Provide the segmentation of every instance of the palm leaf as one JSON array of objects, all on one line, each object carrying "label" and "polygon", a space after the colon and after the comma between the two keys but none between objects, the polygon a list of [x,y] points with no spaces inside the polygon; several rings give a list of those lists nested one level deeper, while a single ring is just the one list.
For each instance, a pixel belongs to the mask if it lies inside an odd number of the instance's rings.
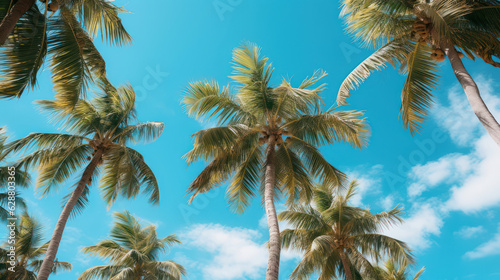
[{"label": "palm leaf", "polygon": [[9,98],[20,97],[26,88],[34,89],[37,81],[37,76],[38,72],[41,67],[47,52],[47,39],[45,31],[45,16],[41,14],[36,5],[33,5],[31,9],[21,17],[12,33],[8,42],[1,51],[0,56],[2,63],[1,71],[3,72],[3,79],[0,83],[1,92],[0,93],[0,98]]},{"label": "palm leaf", "polygon": [[350,91],[357,88],[372,72],[383,69],[387,63],[391,64],[394,67],[405,60],[407,56],[411,51],[406,41],[402,40],[392,40],[377,50],[360,64],[345,78],[340,87],[337,98],[337,102],[340,106],[346,104],[346,100],[350,95]]},{"label": "palm leaf", "polygon": [[63,6],[60,10],[60,17],[52,20],[51,24],[52,30],[50,34],[48,42],[49,48],[49,53],[52,57],[51,67],[53,84],[57,100],[69,109],[73,108],[79,99],[85,96],[85,92],[89,85],[89,82],[93,80],[92,75],[99,77],[104,77],[105,73],[105,62],[95,47],[92,41],[88,35],[80,26],[80,24],[69,10]]},{"label": "palm leaf", "polygon": [[430,60],[431,48],[424,44],[417,43],[413,52],[408,55],[406,66],[407,77],[403,89],[401,98],[402,102],[400,116],[405,127],[409,128],[412,134],[419,131],[430,106],[431,106],[433,97],[431,90],[437,86],[438,75],[436,73],[438,69],[436,63]]},{"label": "palm leaf", "polygon": [[124,44],[131,44],[132,38],[125,29],[119,16],[120,13],[126,12],[126,10],[121,7],[117,7],[111,2],[104,0],[78,0],[73,2],[73,9],[77,15],[78,14],[86,29],[92,37],[95,37],[97,33],[101,33],[101,37],[104,37],[113,44],[121,45]]}]

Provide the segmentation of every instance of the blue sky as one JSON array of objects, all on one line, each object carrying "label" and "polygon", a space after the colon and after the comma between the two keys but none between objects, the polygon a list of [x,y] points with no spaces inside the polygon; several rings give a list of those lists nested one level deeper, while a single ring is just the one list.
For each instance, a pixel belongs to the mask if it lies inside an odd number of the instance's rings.
[{"label": "blue sky", "polygon": [[[231,213],[224,198],[225,189],[221,188],[198,198],[188,206],[185,189],[203,167],[202,163],[188,167],[182,157],[192,146],[191,134],[209,125],[189,118],[180,104],[183,93],[189,82],[206,78],[218,80],[222,85],[229,82],[232,49],[247,41],[257,43],[275,67],[274,81],[277,85],[283,77],[290,77],[296,85],[317,69],[323,69],[330,74],[324,80],[329,86],[323,93],[326,106],[333,104],[340,83],[355,66],[370,54],[370,50],[362,49],[344,32],[337,1],[288,1],[238,0],[132,1],[116,0],[117,5],[124,5],[131,13],[122,15],[124,24],[134,39],[133,45],[122,48],[111,47],[96,40],[97,46],[106,60],[109,77],[115,85],[130,82],[138,94],[137,108],[140,121],[163,121],[167,127],[159,140],[146,146],[137,146],[158,177],[161,189],[161,204],[151,207],[143,196],[133,200],[120,200],[108,210],[95,187],[91,193],[90,203],[84,213],[69,222],[58,258],[73,263],[73,271],[50,278],[55,280],[74,279],[88,267],[105,263],[97,258],[88,258],[80,253],[81,247],[92,245],[106,237],[112,224],[112,212],[128,209],[144,222],[157,224],[160,235],[177,234],[185,244],[173,250],[165,259],[174,259],[188,268],[188,279],[264,279],[267,256],[262,244],[268,239],[263,208],[257,199],[244,215]],[[421,279],[498,279],[500,274],[500,210],[500,151],[484,133],[471,111],[449,65],[441,64],[441,83],[436,92],[437,102],[421,134],[412,137],[398,119],[401,89],[404,79],[392,68],[376,73],[354,92],[346,109],[364,110],[372,131],[369,146],[361,151],[344,144],[321,147],[329,162],[362,182],[355,203],[379,211],[398,205],[405,207],[406,224],[386,232],[409,243],[419,261],[416,270],[423,266],[427,269]],[[0,126],[6,125],[13,139],[25,136],[31,132],[53,132],[57,130],[34,105],[33,100],[53,98],[49,73],[46,69],[39,77],[39,86],[18,100],[2,100],[0,104]],[[61,199],[74,182],[70,182],[58,193],[42,198],[31,189],[23,191],[32,213],[46,224],[47,240],[61,210]],[[486,99],[496,117],[500,119],[499,70],[483,63],[465,60],[466,67],[477,80]],[[280,279],[287,279],[300,257],[297,253],[285,252]]]}]

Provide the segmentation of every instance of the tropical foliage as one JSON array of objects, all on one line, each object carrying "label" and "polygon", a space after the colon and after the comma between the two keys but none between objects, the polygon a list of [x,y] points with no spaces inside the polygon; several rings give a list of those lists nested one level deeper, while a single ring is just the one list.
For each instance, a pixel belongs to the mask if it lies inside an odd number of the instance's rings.
[{"label": "tropical foliage", "polygon": [[496,142],[500,145],[500,126],[488,109],[481,97],[477,86],[463,65],[461,59],[465,55],[455,49],[459,48],[470,59],[478,58],[496,67],[500,67],[499,63],[494,61],[493,57],[500,58],[500,2],[496,0],[473,1],[469,0],[435,0],[431,1],[411,0],[394,1],[364,0],[344,0],[342,15],[347,21],[349,31],[365,44],[380,47],[375,52],[352,71],[341,85],[337,100],[338,104],[345,104],[345,99],[350,96],[350,91],[358,86],[374,71],[380,70],[388,64],[398,68],[406,78],[401,95],[402,102],[400,116],[405,127],[409,128],[412,133],[419,131],[426,115],[434,99],[432,91],[438,84],[438,63],[448,57],[452,67],[468,98],[474,112]]},{"label": "tropical foliage", "polygon": [[[54,0],[43,3],[36,1],[18,21],[11,33],[7,42],[3,45],[0,53],[1,71],[3,78],[0,84],[0,98],[12,98],[19,97],[29,88],[33,89],[37,82],[37,76],[44,62],[49,59],[56,98],[60,104],[73,108],[80,97],[84,97],[86,90],[95,79],[105,79],[105,62],[93,43],[93,38],[100,33],[102,37],[113,44],[121,45],[131,43],[131,38],[122,24],[119,14],[125,11],[110,1],[104,0]],[[14,1],[8,0],[0,0],[0,22],[11,8]]]},{"label": "tropical foliage", "polygon": [[81,177],[72,193],[65,197],[66,202],[56,227],[49,250],[48,257],[54,259],[67,220],[72,212],[82,210],[86,203],[91,184],[102,172],[99,188],[102,193],[103,198],[110,207],[120,195],[127,198],[136,197],[141,191],[149,197],[149,201],[154,204],[159,202],[159,190],[157,180],[150,167],[146,164],[142,155],[137,151],[127,146],[131,143],[155,141],[161,134],[164,127],[163,123],[158,122],[136,123],[135,94],[132,88],[128,85],[116,88],[109,84],[100,83],[100,90],[92,101],[79,100],[73,110],[69,111],[57,101],[39,101],[40,106],[47,111],[68,130],[70,134],[48,133],[33,133],[21,139],[10,143],[7,148],[7,152],[14,152],[34,148],[34,152],[25,156],[19,161],[19,165],[30,168],[37,167],[39,174],[36,184],[37,189],[43,196],[58,189],[78,171],[84,169]]},{"label": "tropical foliage", "polygon": [[[2,164],[0,167],[0,190],[2,190],[0,193],[0,221],[6,221],[11,215],[13,211],[9,209],[26,209],[25,201],[19,196],[19,188],[27,188],[30,184],[30,177],[29,173],[22,170],[17,169],[15,164],[7,166],[6,164],[8,155],[4,153],[4,147],[6,146],[8,138],[6,127],[0,127],[0,161]],[[15,187],[14,196],[10,196],[8,189],[10,181]],[[9,197],[15,197],[15,201],[11,201],[9,206]]]},{"label": "tropical foliage", "polygon": [[78,280],[102,279],[142,279],[175,280],[182,279],[186,272],[183,266],[173,261],[159,261],[160,255],[165,253],[174,245],[181,244],[180,240],[174,235],[169,235],[163,238],[158,238],[155,225],[150,225],[146,227],[142,227],[136,218],[131,215],[127,210],[122,213],[115,213],[115,223],[111,231],[110,240],[104,240],[93,246],[83,248],[83,252],[89,255],[109,259],[111,264],[93,267],[87,270],[80,275]]},{"label": "tropical foliage", "polygon": [[397,265],[394,260],[390,259],[385,262],[384,267],[375,267],[377,274],[377,280],[408,280],[413,279],[414,280],[418,280],[425,270],[424,268],[420,269],[414,276],[415,277],[411,278],[410,274],[408,264],[402,265]]},{"label": "tropical foliage", "polygon": [[380,233],[385,229],[403,222],[400,216],[401,208],[395,208],[385,212],[374,214],[367,210],[349,204],[356,192],[357,181],[352,181],[345,192],[339,191],[338,186],[324,185],[319,185],[314,189],[313,203],[309,205],[297,205],[279,214],[280,220],[290,225],[291,229],[286,229],[281,232],[283,248],[301,251],[304,255],[302,260],[291,274],[290,279],[308,279],[317,272],[319,279],[337,279],[341,277],[347,279],[373,279],[377,274],[368,257],[376,261],[385,256],[390,256],[399,263],[408,264],[414,261],[407,245],[403,242]]},{"label": "tropical foliage", "polygon": [[[0,279],[17,280],[37,280],[36,274],[39,270],[42,263],[42,259],[48,248],[48,242],[43,243],[43,226],[26,212],[18,217],[15,230],[16,241],[15,248],[15,272],[6,270],[13,265],[10,264],[11,258],[9,255],[11,244],[5,243],[0,250]],[[67,262],[56,261],[54,263],[51,273],[56,274],[62,271],[68,271],[72,269],[72,265]]]},{"label": "tropical foliage", "polygon": [[190,115],[198,118],[217,119],[217,127],[204,129],[194,134],[195,139],[194,148],[185,156],[189,164],[201,159],[210,162],[187,189],[193,193],[191,200],[199,194],[209,191],[226,181],[231,180],[227,190],[227,198],[235,211],[243,212],[256,194],[260,193],[264,202],[268,220],[270,235],[270,260],[268,266],[267,279],[277,279],[280,253],[280,238],[274,202],[276,198],[286,197],[287,204],[291,205],[300,200],[306,202],[311,198],[314,178],[320,178],[331,185],[344,186],[347,177],[328,162],[321,154],[317,147],[321,145],[342,142],[347,142],[356,147],[363,147],[366,141],[367,129],[361,113],[355,111],[323,110],[320,94],[325,85],[314,86],[327,74],[319,70],[311,77],[306,79],[296,88],[292,86],[290,81],[283,79],[280,85],[273,87],[271,79],[273,70],[266,58],[260,58],[257,46],[247,44],[233,52],[234,70],[232,78],[236,85],[233,92],[230,85],[221,88],[216,81],[198,81],[190,84],[184,102]]}]

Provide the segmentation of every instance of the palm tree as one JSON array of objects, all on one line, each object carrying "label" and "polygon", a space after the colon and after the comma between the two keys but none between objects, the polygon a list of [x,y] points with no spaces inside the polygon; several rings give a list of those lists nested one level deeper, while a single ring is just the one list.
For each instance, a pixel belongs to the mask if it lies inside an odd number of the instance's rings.
[{"label": "palm tree", "polygon": [[279,217],[280,221],[287,222],[292,228],[281,232],[283,248],[298,250],[305,255],[291,275],[290,279],[308,279],[313,273],[319,273],[319,279],[335,279],[340,275],[344,275],[346,280],[359,279],[369,279],[377,274],[366,257],[368,256],[376,260],[385,255],[391,256],[400,263],[412,263],[413,259],[405,243],[380,233],[380,231],[401,222],[400,214],[401,208],[395,208],[387,212],[373,214],[369,211],[358,207],[350,206],[349,202],[355,194],[357,183],[353,180],[345,193],[341,193],[326,185],[320,185],[314,190],[313,205],[299,205],[280,213]]},{"label": "palm tree", "polygon": [[279,226],[274,202],[277,197],[287,197],[287,204],[292,204],[299,198],[306,201],[310,198],[313,178],[318,177],[337,185],[344,185],[346,176],[326,161],[318,150],[317,145],[339,142],[347,142],[356,147],[364,146],[367,133],[362,113],[353,111],[336,111],[332,109],[321,111],[321,99],[319,95],[323,89],[323,85],[314,88],[310,88],[327,74],[318,71],[310,78],[305,79],[298,88],[293,88],[290,82],[284,79],[278,87],[271,87],[272,68],[267,62],[267,58],[260,58],[257,46],[247,45],[234,51],[233,60],[235,64],[232,78],[239,86],[234,94],[228,86],[220,88],[217,82],[199,81],[190,84],[184,101],[191,116],[213,118],[218,119],[218,127],[204,129],[194,134],[195,139],[194,148],[185,156],[189,164],[201,159],[211,161],[190,185],[188,191],[193,193],[191,201],[199,194],[210,190],[226,181],[231,180],[226,196],[236,212],[243,212],[258,190],[262,197],[269,227],[269,258],[266,280],[277,280],[279,271],[280,247]]},{"label": "palm tree", "polygon": [[117,89],[109,84],[98,84],[101,90],[92,101],[79,100],[73,110],[69,111],[57,101],[41,101],[42,108],[47,110],[68,129],[69,134],[49,133],[31,133],[26,137],[9,144],[8,150],[14,152],[25,148],[36,147],[35,151],[19,160],[22,166],[33,167],[38,167],[37,189],[46,195],[68,180],[75,172],[84,168],[83,173],[71,194],[65,197],[66,202],[55,229],[43,264],[37,280],[46,280],[59,246],[66,223],[73,210],[79,211],[85,206],[90,185],[102,171],[99,189],[108,205],[112,205],[119,195],[127,198],[136,197],[140,192],[142,187],[143,193],[150,196],[149,201],[154,204],[159,203],[159,190],[156,178],[149,166],[145,162],[143,156],[137,151],[127,146],[128,142],[136,143],[140,141],[155,141],[161,134],[164,127],[163,123],[157,122],[152,122],[133,124],[136,120],[135,99],[135,93],[131,86],[123,86]]},{"label": "palm tree", "polygon": [[[410,278],[408,270],[408,264],[398,266],[394,260],[390,259],[385,262],[384,267],[375,267],[377,274],[377,280],[409,280]],[[412,279],[414,280],[418,280],[420,276],[424,273],[425,269],[421,268],[415,275]]]},{"label": "palm tree", "polygon": [[186,272],[183,266],[173,261],[159,261],[160,254],[165,253],[174,245],[181,244],[181,241],[173,234],[160,239],[157,236],[156,228],[153,224],[146,227],[142,227],[137,220],[127,210],[122,213],[114,213],[116,221],[111,231],[110,240],[103,240],[96,245],[83,248],[83,252],[92,256],[97,256],[110,259],[110,264],[97,266],[88,269],[79,276],[77,280],[106,279],[147,279],[170,280],[178,280],[185,276]]},{"label": "palm tree", "polygon": [[[8,254],[12,245],[7,242],[2,246],[0,260],[0,279],[13,280],[37,280],[36,274],[39,270],[42,263],[41,259],[47,251],[48,243],[43,243],[43,227],[36,219],[32,217],[26,212],[18,217],[15,231],[16,235],[15,256],[15,268],[14,272],[8,270],[11,265],[11,259]],[[69,262],[61,262],[56,260],[50,273],[55,274],[65,270],[69,271],[73,268]]]},{"label": "palm tree", "polygon": [[494,61],[491,57],[500,57],[500,1],[496,0],[390,0],[386,1],[374,0],[344,0],[342,15],[347,18],[348,29],[365,43],[381,47],[351,72],[341,85],[337,99],[338,104],[344,104],[352,89],[356,87],[374,71],[382,69],[388,63],[395,67],[399,64],[400,70],[407,77],[401,94],[402,103],[400,114],[404,126],[410,129],[411,133],[418,132],[434,99],[431,90],[437,86],[438,78],[438,63],[448,57],[452,68],[465,93],[476,116],[496,143],[500,146],[500,126],[487,107],[480,95],[478,87],[464,66],[461,59],[464,55],[457,48],[473,60],[477,57],[496,67],[500,67],[500,63]]},{"label": "palm tree", "polygon": [[[131,38],[123,26],[119,14],[125,11],[108,0],[49,0],[42,1],[37,5],[34,0],[0,0],[0,44],[2,48],[0,56],[2,76],[0,98],[19,98],[27,88],[33,89],[37,82],[37,74],[46,58],[50,57],[50,66],[57,100],[71,108],[75,105],[79,98],[84,96],[88,86],[95,78],[105,78],[105,62],[94,45],[93,38],[99,33],[113,44],[121,45],[131,43]],[[48,10],[57,10],[47,17]],[[10,39],[4,44],[6,37]]]},{"label": "palm tree", "polygon": [[[0,193],[0,221],[5,222],[10,217],[11,217],[15,209],[26,209],[25,201],[20,196],[19,188],[27,188],[30,184],[31,179],[29,173],[22,170],[16,169],[16,164],[8,165],[1,164],[0,169],[0,189],[3,189]],[[7,143],[8,138],[7,133],[7,129],[4,127],[0,127],[0,162],[5,163],[8,155],[3,152],[4,148]],[[15,197],[14,201],[9,200],[9,197]],[[10,195],[14,193],[14,196]]]}]

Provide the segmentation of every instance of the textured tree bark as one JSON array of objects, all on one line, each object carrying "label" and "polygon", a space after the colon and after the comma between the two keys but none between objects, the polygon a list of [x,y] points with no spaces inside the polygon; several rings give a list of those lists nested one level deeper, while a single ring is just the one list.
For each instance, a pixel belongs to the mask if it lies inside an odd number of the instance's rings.
[{"label": "textured tree bark", "polygon": [[6,15],[0,24],[0,46],[4,45],[4,44],[16,25],[20,18],[32,7],[36,0],[18,0]]},{"label": "textured tree bark", "polygon": [[[345,274],[346,276],[346,280],[353,280],[353,277],[349,262],[348,261],[344,251],[340,251],[339,253],[344,269]],[[341,250],[343,250],[342,248]]]},{"label": "textured tree bark", "polygon": [[477,85],[465,68],[454,46],[450,44],[443,44],[442,49],[444,49],[457,79],[461,84],[473,111],[481,123],[498,146],[500,146],[500,126],[499,124],[486,105],[481,96]]},{"label": "textured tree bark", "polygon": [[270,136],[268,141],[267,156],[265,180],[264,200],[270,238],[269,241],[269,254],[268,265],[266,275],[266,280],[278,280],[279,274],[280,255],[281,245],[280,234],[277,214],[274,202],[275,182],[275,148],[274,137]]},{"label": "textured tree bark", "polygon": [[52,270],[54,262],[67,221],[71,213],[79,198],[84,190],[86,185],[90,183],[90,180],[93,174],[100,162],[103,154],[103,150],[97,150],[94,155],[91,161],[87,166],[77,186],[62,211],[57,223],[51,239],[48,248],[37,277],[38,280],[47,280]]}]

